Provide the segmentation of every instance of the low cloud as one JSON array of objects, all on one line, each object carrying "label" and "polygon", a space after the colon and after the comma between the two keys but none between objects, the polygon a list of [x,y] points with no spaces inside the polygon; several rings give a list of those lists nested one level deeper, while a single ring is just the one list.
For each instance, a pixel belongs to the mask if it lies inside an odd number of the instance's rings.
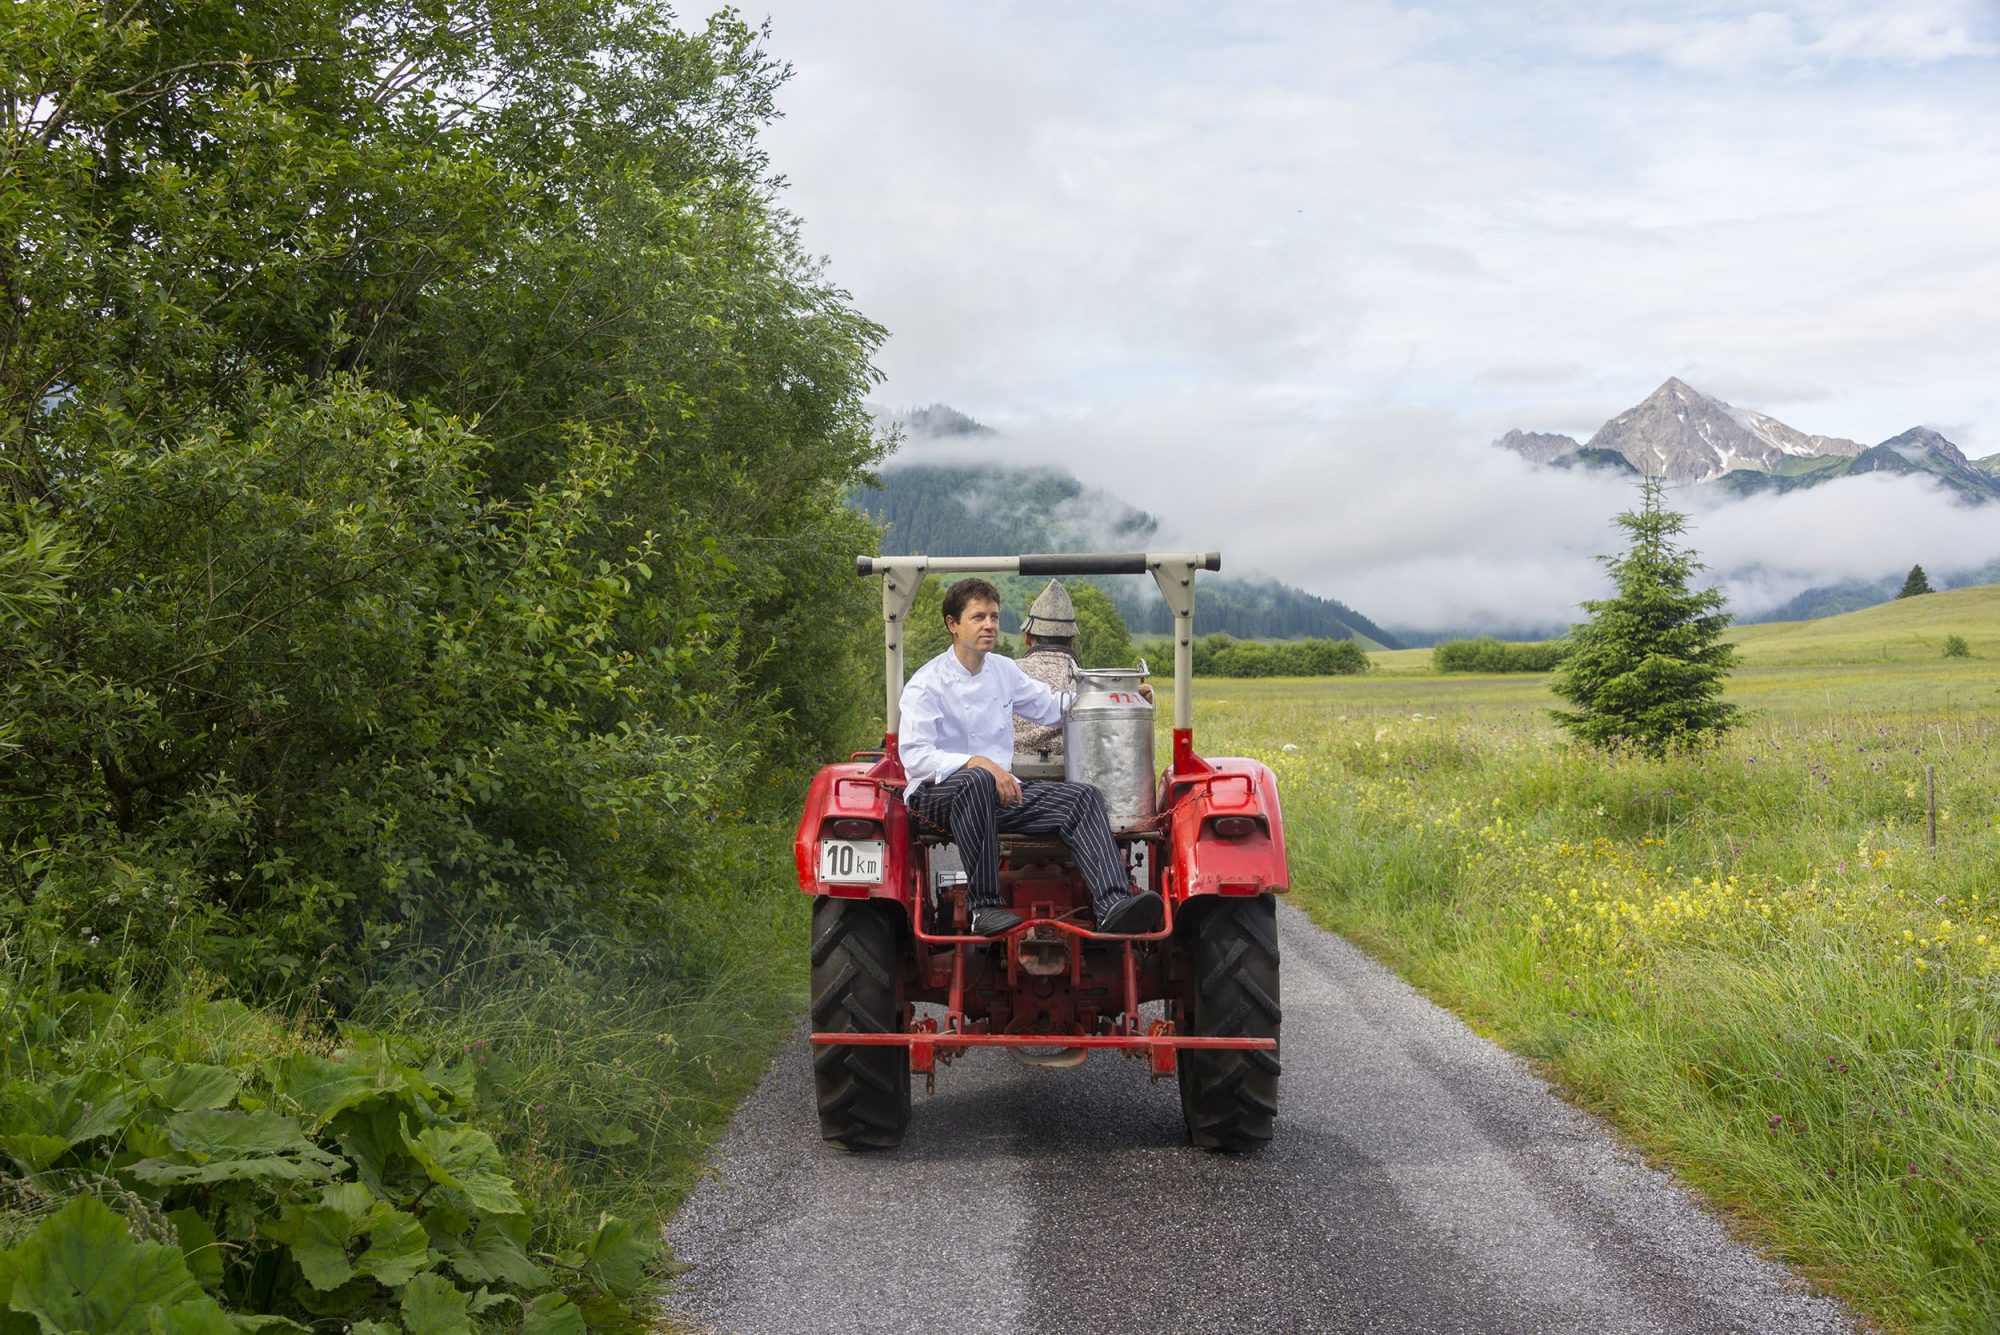
[{"label": "low cloud", "polygon": [[[1230,574],[1274,577],[1348,604],[1391,630],[1520,633],[1561,629],[1580,617],[1579,604],[1610,587],[1598,559],[1625,546],[1614,517],[1638,503],[1634,481],[1602,471],[1538,468],[1492,445],[1452,415],[1406,408],[1347,414],[1302,426],[1293,412],[1189,394],[1107,415],[1017,421],[984,441],[912,441],[896,462],[986,462],[1014,467],[1055,466],[1161,520],[1154,548],[1221,548]],[[2000,560],[2000,507],[1968,507],[1920,478],[1869,475],[1781,495],[1735,498],[1697,487],[1670,493],[1669,505],[1690,515],[1688,539],[1740,617],[1764,614],[1813,586],[1899,576],[1917,562],[1938,578]]]},{"label": "low cloud", "polygon": [[1977,571],[2000,559],[2000,506],[1964,504],[1931,481],[1919,477],[1869,474],[1781,495],[1722,500],[1697,490],[1676,497],[1694,515],[1693,541],[1742,615],[1764,613],[1811,588],[1847,581],[1869,582],[1900,576],[1919,563],[1936,579]]}]

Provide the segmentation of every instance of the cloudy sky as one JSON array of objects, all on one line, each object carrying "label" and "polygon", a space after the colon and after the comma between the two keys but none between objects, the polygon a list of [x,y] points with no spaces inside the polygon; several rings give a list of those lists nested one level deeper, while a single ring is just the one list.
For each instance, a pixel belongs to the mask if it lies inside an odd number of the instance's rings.
[{"label": "cloudy sky", "polygon": [[[1509,426],[1585,435],[1672,376],[1805,430],[1873,443],[1922,422],[1979,456],[2000,451],[2000,0],[1727,4],[1052,3],[778,0],[744,10],[771,20],[771,52],[795,66],[767,143],[810,247],[891,337],[879,359],[886,407],[946,402],[1001,430],[991,449],[1009,462],[1052,462],[1165,518],[1176,539],[1224,549],[1230,570],[1269,572],[1398,626],[1560,623],[1598,586],[1590,556],[1616,545],[1608,520],[1631,496],[1607,480],[1537,472],[1487,444]],[[1729,507],[1684,494],[1699,546],[1747,612],[1833,579],[1982,565],[2000,557],[2000,513],[1957,510],[1914,481],[1856,482]]]}]

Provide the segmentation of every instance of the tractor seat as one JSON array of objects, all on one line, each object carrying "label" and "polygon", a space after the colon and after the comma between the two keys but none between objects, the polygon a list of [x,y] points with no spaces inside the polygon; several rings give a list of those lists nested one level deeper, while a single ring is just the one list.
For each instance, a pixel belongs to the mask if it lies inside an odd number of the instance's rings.
[{"label": "tractor seat", "polygon": [[[1003,857],[1011,853],[1047,853],[1066,856],[1068,847],[1056,836],[1001,833],[998,839]],[[952,844],[951,836],[945,830],[910,812],[909,826],[913,844],[919,847],[932,847]],[[1165,832],[1157,827],[1147,826],[1128,829],[1113,829],[1113,841],[1120,843],[1165,843]]]},{"label": "tractor seat", "polygon": [[[1058,836],[1049,835],[1003,833],[998,836],[1001,859],[1028,856],[1067,858],[1070,851]],[[913,844],[919,847],[935,847],[952,845],[952,840],[948,832],[911,811],[909,825]]]},{"label": "tractor seat", "polygon": [[[1001,833],[998,838],[1002,858],[1032,855],[1042,855],[1052,857],[1068,857],[1068,849],[1061,839],[1056,836]],[[913,835],[913,843],[921,847],[948,846],[953,842],[948,834],[913,818],[910,825]]]}]

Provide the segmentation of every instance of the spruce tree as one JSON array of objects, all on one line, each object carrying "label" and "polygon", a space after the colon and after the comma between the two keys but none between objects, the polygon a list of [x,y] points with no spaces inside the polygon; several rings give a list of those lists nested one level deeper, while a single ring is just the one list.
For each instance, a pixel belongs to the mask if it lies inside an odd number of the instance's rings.
[{"label": "spruce tree", "polygon": [[1713,588],[1690,590],[1690,579],[1704,567],[1692,552],[1675,541],[1686,530],[1686,516],[1662,507],[1663,483],[1650,477],[1643,484],[1641,506],[1616,518],[1632,541],[1624,554],[1599,558],[1615,580],[1615,596],[1582,604],[1590,619],[1572,628],[1569,652],[1552,680],[1552,689],[1576,709],[1551,711],[1558,723],[1578,738],[1602,747],[1629,746],[1651,756],[1707,744],[1736,723],[1737,708],[1720,698],[1736,652],[1721,636],[1730,619],[1721,593]]},{"label": "spruce tree", "polygon": [[1896,597],[1900,599],[1935,592],[1920,564],[1913,565]]}]

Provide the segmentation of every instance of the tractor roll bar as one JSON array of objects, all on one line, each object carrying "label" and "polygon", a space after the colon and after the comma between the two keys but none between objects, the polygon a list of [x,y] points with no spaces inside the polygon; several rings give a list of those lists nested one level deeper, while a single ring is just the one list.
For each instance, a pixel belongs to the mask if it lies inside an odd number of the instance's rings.
[{"label": "tractor roll bar", "polygon": [[932,573],[1016,573],[1030,575],[1096,574],[1151,574],[1175,617],[1174,646],[1175,728],[1178,733],[1192,727],[1192,639],[1193,584],[1197,570],[1219,571],[1221,560],[1219,551],[1187,553],[1043,554],[998,557],[856,556],[856,573],[863,577],[882,575],[885,637],[886,732],[893,737],[899,730],[903,670],[904,626],[926,574]]},{"label": "tractor roll bar", "polygon": [[1015,557],[856,557],[857,574],[863,577],[886,573],[891,563],[918,561],[931,573],[1016,573],[1024,575],[1150,574],[1157,562],[1191,560],[1199,570],[1219,571],[1220,552],[1155,556],[1141,553],[1089,554],[1032,554]]}]

